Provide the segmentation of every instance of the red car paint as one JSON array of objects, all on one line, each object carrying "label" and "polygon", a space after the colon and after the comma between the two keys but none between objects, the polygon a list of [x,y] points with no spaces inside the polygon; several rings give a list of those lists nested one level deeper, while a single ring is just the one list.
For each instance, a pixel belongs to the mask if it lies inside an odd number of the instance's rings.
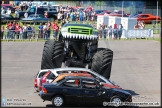
[{"label": "red car paint", "polygon": [[102,83],[102,84],[104,87],[113,88],[122,89],[122,88],[116,85],[106,83]]},{"label": "red car paint", "polygon": [[40,80],[39,90],[42,90],[42,84],[45,83],[49,83],[47,82],[46,81],[47,76],[52,72],[48,71],[47,73],[43,75],[43,76]]}]

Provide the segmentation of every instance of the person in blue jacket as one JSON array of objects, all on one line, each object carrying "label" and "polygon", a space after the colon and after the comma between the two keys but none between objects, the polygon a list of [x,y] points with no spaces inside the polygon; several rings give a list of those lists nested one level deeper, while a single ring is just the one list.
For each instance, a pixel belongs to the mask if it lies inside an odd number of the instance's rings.
[{"label": "person in blue jacket", "polygon": [[81,11],[79,17],[81,22],[82,21],[83,21],[84,14],[82,10]]}]

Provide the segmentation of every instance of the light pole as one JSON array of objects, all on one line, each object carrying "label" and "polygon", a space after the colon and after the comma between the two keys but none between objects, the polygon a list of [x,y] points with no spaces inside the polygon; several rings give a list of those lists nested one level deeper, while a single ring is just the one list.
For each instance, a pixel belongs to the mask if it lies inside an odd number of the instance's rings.
[{"label": "light pole", "polygon": [[122,1],[122,18],[123,16],[123,9],[124,1]]},{"label": "light pole", "polygon": [[157,1],[157,12],[156,23],[156,27],[157,29],[158,17],[158,0]]}]

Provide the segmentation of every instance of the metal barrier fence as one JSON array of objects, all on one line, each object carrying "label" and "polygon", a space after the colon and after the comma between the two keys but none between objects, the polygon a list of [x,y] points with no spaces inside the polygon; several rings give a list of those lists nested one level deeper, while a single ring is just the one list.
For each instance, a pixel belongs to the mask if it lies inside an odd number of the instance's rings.
[{"label": "metal barrier fence", "polygon": [[37,24],[35,25],[42,23],[43,24],[48,22],[49,21],[53,21],[51,20],[44,20],[46,21],[40,20],[32,20],[28,21],[18,20],[1,20],[1,23],[5,23],[4,24],[15,21],[19,23],[19,24],[22,23],[31,24],[29,25],[33,24]]},{"label": "metal barrier fence", "polygon": [[[32,41],[45,40],[52,39],[56,39],[57,41],[58,37],[59,36],[55,37],[54,36],[54,32],[53,30],[47,31],[33,30],[35,31],[31,30],[27,30],[23,32],[19,33],[21,32],[16,32],[12,30],[8,30],[8,31],[1,32],[1,40],[6,41],[13,41],[17,40],[22,41],[27,40]],[[120,37],[123,39],[141,38],[146,38],[146,39],[150,38],[154,38],[153,30],[155,29],[141,29],[124,30],[123,28],[122,32],[118,31],[119,30],[114,30],[111,32],[108,30],[99,30],[98,35],[100,40],[101,39],[116,39]],[[157,29],[160,30],[161,32],[161,29]]]}]

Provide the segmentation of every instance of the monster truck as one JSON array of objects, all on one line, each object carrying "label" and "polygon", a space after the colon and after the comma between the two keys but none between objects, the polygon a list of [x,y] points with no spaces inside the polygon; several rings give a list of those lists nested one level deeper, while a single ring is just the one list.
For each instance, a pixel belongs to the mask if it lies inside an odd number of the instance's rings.
[{"label": "monster truck", "polygon": [[66,67],[78,67],[85,68],[87,67],[92,70],[109,79],[110,78],[111,70],[113,55],[113,51],[107,48],[98,48],[98,31],[88,24],[81,24],[69,22],[69,23],[64,24],[64,25],[60,30],[58,38],[58,41],[53,40],[49,40],[45,42],[43,51],[41,65],[41,69],[45,69],[58,68],[62,67],[63,65]]}]

